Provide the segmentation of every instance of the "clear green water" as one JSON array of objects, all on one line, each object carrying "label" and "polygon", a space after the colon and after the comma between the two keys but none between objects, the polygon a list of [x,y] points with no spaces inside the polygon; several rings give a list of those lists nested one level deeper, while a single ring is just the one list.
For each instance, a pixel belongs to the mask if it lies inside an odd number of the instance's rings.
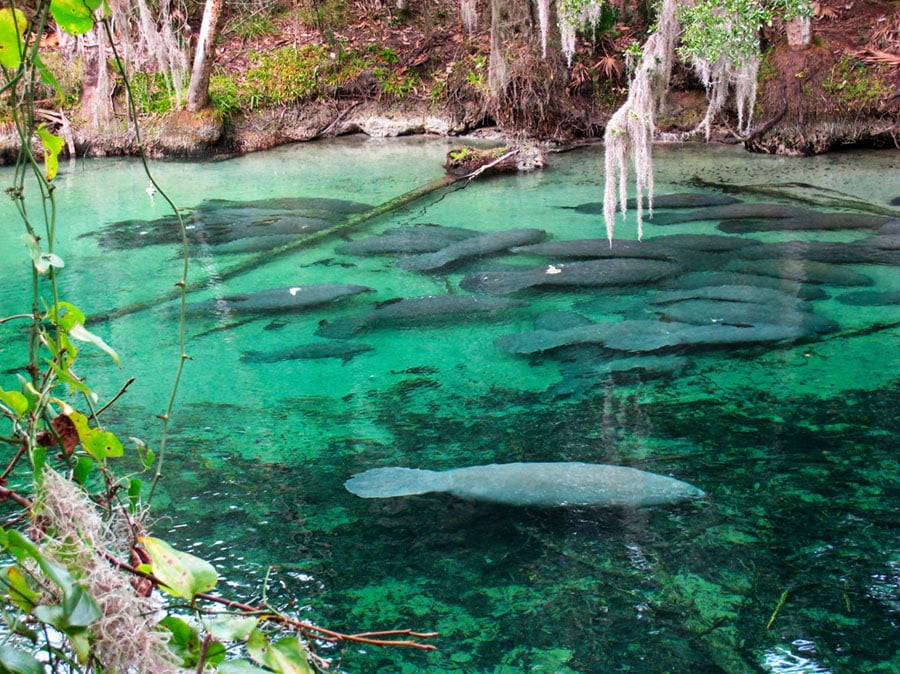
[{"label": "clear green water", "polygon": [[[215,561],[223,575],[222,592],[255,597],[270,565],[276,566],[268,596],[318,623],[341,631],[404,628],[440,632],[435,653],[358,647],[320,648],[340,672],[590,673],[617,672],[899,672],[896,650],[900,612],[898,417],[900,354],[897,326],[900,306],[850,307],[831,298],[815,301],[816,312],[840,322],[840,332],[794,347],[698,350],[678,376],[596,380],[560,397],[549,394],[579,371],[568,356],[516,357],[494,347],[496,336],[532,329],[537,315],[549,309],[570,309],[607,292],[553,288],[517,293],[528,305],[498,317],[477,317],[369,331],[354,338],[374,348],[346,363],[333,359],[254,364],[239,360],[242,352],[310,342],[320,321],[362,312],[377,300],[458,291],[459,278],[474,270],[542,262],[510,255],[435,274],[402,271],[391,256],[364,257],[335,254],[337,239],[327,239],[222,283],[215,278],[240,258],[205,255],[193,260],[191,278],[211,279],[191,300],[304,283],[360,282],[377,292],[302,313],[265,318],[227,329],[211,317],[191,320],[186,373],[174,419],[157,535]],[[343,490],[343,480],[372,466],[405,465],[443,469],[490,462],[565,460],[623,464],[679,477],[709,492],[707,503],[631,512],[514,509],[464,502],[442,495],[383,500],[362,500]],[[178,205],[189,207],[209,198],[332,197],[378,204],[439,176],[447,142],[422,139],[379,141],[355,139],[288,147],[217,163],[155,163],[153,172]],[[103,160],[64,165],[57,190],[62,212],[57,250],[65,259],[63,294],[93,314],[164,295],[179,276],[176,245],[106,251],[91,233],[116,220],[158,218],[166,211],[134,160]],[[401,224],[429,222],[490,231],[539,226],[559,238],[603,237],[600,219],[561,208],[602,198],[602,148],[550,156],[550,167],[540,173],[486,180],[364,225],[353,239]],[[657,192],[682,191],[692,178],[741,186],[766,184],[801,197],[840,194],[884,207],[900,193],[900,152],[841,153],[804,160],[751,155],[734,148],[675,146],[657,150]],[[108,398],[131,376],[138,378],[105,421],[121,435],[156,441],[178,353],[175,323],[162,305],[92,327],[123,357],[120,371],[101,352],[81,351],[95,389]],[[11,207],[0,210],[0,316],[22,311],[29,268]],[[0,326],[0,385],[7,387],[22,359],[13,322]],[[879,290],[900,290],[898,267],[862,265]],[[645,236],[714,230],[714,221],[661,228],[647,225]],[[849,241],[871,231],[807,234],[823,240]],[[805,236],[768,233],[747,235],[773,242]],[[616,235],[634,237],[633,215]]]}]

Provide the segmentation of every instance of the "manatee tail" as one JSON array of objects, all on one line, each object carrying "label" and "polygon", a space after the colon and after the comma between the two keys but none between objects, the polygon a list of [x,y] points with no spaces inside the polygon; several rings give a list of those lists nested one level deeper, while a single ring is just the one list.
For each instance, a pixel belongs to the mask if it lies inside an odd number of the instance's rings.
[{"label": "manatee tail", "polygon": [[451,484],[446,473],[428,470],[399,467],[385,467],[368,470],[352,477],[344,483],[345,488],[352,493],[363,498],[381,498],[414,495],[447,490]]}]

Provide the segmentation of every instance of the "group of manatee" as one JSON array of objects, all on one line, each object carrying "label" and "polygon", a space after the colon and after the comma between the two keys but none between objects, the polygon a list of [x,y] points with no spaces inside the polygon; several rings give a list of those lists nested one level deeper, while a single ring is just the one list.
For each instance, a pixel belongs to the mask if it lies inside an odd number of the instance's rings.
[{"label": "group of manatee", "polygon": [[[837,301],[850,305],[898,304],[900,292],[872,290],[873,279],[865,273],[842,265],[900,265],[900,215],[819,211],[790,204],[744,202],[726,194],[687,192],[655,196],[649,222],[661,226],[703,221],[717,222],[718,233],[658,235],[644,240],[553,239],[541,228],[521,228],[485,233],[472,229],[425,224],[401,226],[338,244],[334,252],[346,257],[395,256],[395,266],[404,273],[463,274],[456,290],[440,295],[395,298],[344,317],[321,322],[314,338],[276,352],[245,351],[243,360],[260,363],[299,358],[338,358],[345,362],[373,348],[352,339],[369,330],[402,325],[434,325],[521,310],[529,304],[529,293],[582,293],[567,309],[536,316],[533,330],[497,336],[494,346],[509,354],[547,357],[565,351],[559,367],[564,379],[548,392],[563,397],[620,374],[673,375],[690,366],[688,355],[705,349],[787,344],[815,340],[841,329],[837,322],[816,312],[816,302],[835,293]],[[371,470],[346,482],[348,490],[363,497],[387,497],[441,491],[465,498],[517,505],[651,505],[701,497],[701,490],[673,479],[623,467],[572,463],[542,464],[521,463],[470,467],[442,472],[394,468]],[[365,210],[368,205],[331,199],[277,199],[258,202],[205,201],[188,215],[190,237],[216,253],[248,252],[279,245]],[[188,314],[209,314],[223,309],[237,314],[269,316],[321,306],[376,290],[349,283],[296,285],[188,304]],[[100,234],[101,246],[114,247],[171,241],[171,221],[119,223]],[[756,232],[834,232],[840,230],[861,234],[849,242],[818,241],[807,237],[769,243],[751,236]],[[593,202],[565,208],[590,215],[602,212],[602,204]],[[617,320],[593,321],[590,314],[617,315]],[[584,289],[596,289],[596,299],[583,299]]]}]

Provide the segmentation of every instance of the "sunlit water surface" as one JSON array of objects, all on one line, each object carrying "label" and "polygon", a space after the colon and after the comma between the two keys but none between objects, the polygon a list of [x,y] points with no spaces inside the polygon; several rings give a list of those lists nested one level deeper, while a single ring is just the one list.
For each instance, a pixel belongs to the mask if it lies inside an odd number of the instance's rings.
[{"label": "sunlit water surface", "polygon": [[[400,270],[394,256],[340,255],[334,246],[401,225],[426,222],[485,231],[537,227],[562,240],[605,236],[600,217],[562,208],[602,199],[602,148],[553,155],[542,172],[483,180],[446,192],[230,277],[226,270],[248,258],[196,249],[189,278],[209,280],[189,301],[269,288],[318,283],[362,283],[375,291],[298,313],[272,315],[245,322],[225,311],[188,321],[187,367],[174,412],[156,534],[215,562],[223,577],[219,590],[248,600],[258,597],[270,566],[268,598],[313,622],[346,632],[401,628],[440,632],[436,652],[318,645],[341,672],[555,672],[780,672],[899,672],[896,650],[900,617],[900,542],[898,538],[898,410],[900,370],[899,305],[851,306],[835,299],[851,289],[821,285],[828,297],[814,301],[815,312],[839,323],[839,330],[794,346],[693,349],[674,373],[584,374],[606,355],[596,346],[529,357],[503,352],[493,342],[500,335],[531,330],[543,311],[577,309],[593,320],[614,320],[599,297],[616,307],[654,289],[530,289],[513,294],[525,304],[498,315],[450,317],[362,331],[351,340],[373,348],[354,357],[251,363],[240,355],[312,342],[320,322],[365,312],[380,300],[460,292],[458,281],[475,271],[541,265],[546,259],[510,254],[430,273]],[[324,197],[379,204],[439,177],[448,142],[420,139],[382,141],[353,138],[291,147],[213,163],[154,163],[154,176],[177,205],[190,208],[207,199],[256,200],[277,197]],[[177,245],[107,247],[98,233],[114,221],[163,217],[167,211],[135,160],[89,160],[63,166],[56,189],[62,294],[93,316],[168,295],[181,272]],[[372,467],[402,465],[440,469],[508,461],[580,461],[628,465],[677,477],[705,489],[708,501],[640,511],[506,508],[435,495],[381,500],[361,500],[342,487],[348,476]],[[750,155],[737,148],[673,146],[657,148],[656,194],[698,189],[694,180],[775,190],[775,194],[737,190],[745,200],[844,199],[890,212],[889,201],[900,194],[900,151],[848,152],[801,160]],[[89,326],[122,356],[121,370],[100,350],[84,347],[80,356],[92,387],[107,399],[132,375],[137,379],[104,420],[117,434],[156,443],[179,352],[170,301]],[[30,271],[16,214],[5,204],[0,229],[0,317],[28,310]],[[16,320],[0,326],[0,385],[10,389],[25,358]],[[850,242],[874,231],[745,233],[764,242],[806,238]],[[896,265],[853,265],[881,291],[900,291]],[[664,227],[646,223],[645,238],[676,233],[717,233],[715,220]],[[617,230],[617,237],[635,238],[634,213]]]}]

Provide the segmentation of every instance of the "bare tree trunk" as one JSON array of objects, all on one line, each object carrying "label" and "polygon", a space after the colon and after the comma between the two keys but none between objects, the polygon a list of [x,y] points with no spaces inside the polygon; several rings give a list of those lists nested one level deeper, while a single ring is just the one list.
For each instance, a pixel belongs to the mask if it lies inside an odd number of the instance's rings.
[{"label": "bare tree trunk", "polygon": [[798,17],[788,21],[786,27],[786,31],[789,47],[793,50],[798,51],[808,49],[811,45],[812,39],[811,23],[809,17]]},{"label": "bare tree trunk", "polygon": [[209,105],[209,81],[214,62],[215,42],[222,3],[222,0],[205,0],[204,11],[193,64],[187,99],[187,111],[197,112]]}]

